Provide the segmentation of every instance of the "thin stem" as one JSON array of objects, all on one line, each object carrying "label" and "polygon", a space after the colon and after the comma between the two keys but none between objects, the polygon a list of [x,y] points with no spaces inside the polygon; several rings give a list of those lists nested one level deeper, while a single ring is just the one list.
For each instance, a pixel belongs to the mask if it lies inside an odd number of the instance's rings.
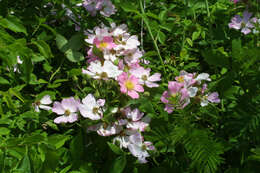
[{"label": "thin stem", "polygon": [[210,17],[210,13],[208,4],[208,0],[205,0],[207,11],[208,17]]},{"label": "thin stem", "polygon": [[213,36],[212,33],[213,35],[212,30],[212,26],[210,20],[210,16],[211,16],[208,3],[208,0],[205,0],[205,2],[207,10],[207,14],[209,26],[210,41],[211,48],[213,48],[212,41],[213,40],[212,37]]},{"label": "thin stem", "polygon": [[142,3],[142,0],[139,0],[142,14],[142,17],[146,26],[148,30],[149,34],[151,37],[153,41],[153,43],[157,52],[158,55],[160,59],[161,63],[163,67],[164,72],[166,75],[166,71],[163,60],[160,53],[158,46],[155,40],[150,27],[149,24],[149,23],[146,17]]}]

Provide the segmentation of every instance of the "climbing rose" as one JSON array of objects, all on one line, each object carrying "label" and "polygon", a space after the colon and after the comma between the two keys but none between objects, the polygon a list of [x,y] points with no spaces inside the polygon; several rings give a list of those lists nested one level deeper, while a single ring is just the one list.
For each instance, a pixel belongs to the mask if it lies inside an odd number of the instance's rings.
[{"label": "climbing rose", "polygon": [[37,101],[34,103],[33,104],[34,107],[36,112],[39,112],[40,111],[39,108],[46,110],[48,110],[53,109],[49,106],[46,106],[52,103],[52,101],[49,95],[45,95],[40,101]]},{"label": "climbing rose", "polygon": [[252,28],[254,28],[254,26],[251,22],[253,21],[249,19],[252,15],[252,13],[247,12],[249,11],[244,11],[243,13],[243,17],[242,19],[240,15],[236,15],[231,19],[231,23],[229,23],[229,28],[234,28],[232,29],[240,30],[241,28],[241,32],[246,35],[250,33]]},{"label": "climbing rose", "polygon": [[123,93],[125,93],[131,97],[131,98],[135,99],[139,98],[139,96],[138,92],[144,92],[144,90],[142,86],[138,83],[138,78],[137,78],[133,75],[127,76],[129,75],[125,72],[123,72],[118,78],[119,83],[120,87],[120,91]]},{"label": "climbing rose", "polygon": [[92,94],[88,94],[82,101],[83,104],[79,104],[79,110],[82,116],[86,118],[88,118],[92,120],[98,120],[102,118],[103,114],[103,109],[102,111],[101,107],[104,106],[105,101],[104,99],[100,99],[96,101],[96,100]]},{"label": "climbing rose", "polygon": [[144,67],[138,67],[140,68],[131,69],[130,72],[132,74],[136,77],[139,78],[139,83],[143,85],[145,84],[146,86],[150,88],[154,87],[158,87],[159,85],[154,82],[156,82],[161,80],[160,76],[162,75],[160,73],[156,73],[150,76],[150,72],[151,70],[150,68],[146,69],[142,68]]},{"label": "climbing rose", "polygon": [[72,123],[78,120],[78,116],[76,112],[77,112],[78,108],[79,102],[77,101],[72,97],[61,100],[61,103],[56,101],[53,106],[52,111],[62,116],[60,116],[54,119],[54,123],[58,124],[63,123]]}]

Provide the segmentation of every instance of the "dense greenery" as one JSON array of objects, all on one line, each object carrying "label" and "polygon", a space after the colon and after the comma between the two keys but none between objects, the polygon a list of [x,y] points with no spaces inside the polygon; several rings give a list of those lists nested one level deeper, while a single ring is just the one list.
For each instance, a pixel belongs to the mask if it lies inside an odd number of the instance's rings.
[{"label": "dense greenery", "polygon": [[[40,1],[26,0],[1,0],[0,5],[0,147],[0,172],[13,173],[41,173],[130,172],[149,172],[212,173],[217,172],[222,173],[259,172],[260,166],[260,43],[259,33],[244,34],[228,27],[232,17],[237,14],[241,15],[247,8],[255,17],[260,18],[258,0],[251,0],[234,3],[227,0],[111,0],[116,9],[115,14],[107,17],[98,13],[95,17],[90,15],[88,11],[76,5],[81,0],[44,0]],[[119,25],[125,23],[128,27],[128,32],[137,36],[141,42],[140,48],[146,52],[142,58],[151,62],[142,66],[151,68],[152,73],[161,73],[160,87],[154,88],[148,88],[141,94],[139,99],[133,99],[121,94],[117,82],[94,80],[89,76],[82,73],[82,68],[87,68],[86,58],[88,45],[84,40],[86,36],[86,31],[102,24],[108,26],[113,22]],[[126,150],[113,143],[112,138],[100,136],[95,133],[87,133],[87,128],[96,122],[82,117],[77,122],[64,124],[55,124],[53,120],[58,116],[51,111],[42,110],[37,113],[33,105],[45,95],[50,95],[52,100],[60,100],[73,96],[80,99],[86,97],[90,92],[97,98],[105,98],[107,110],[103,114],[107,122],[113,115],[108,112],[117,107],[129,106],[137,108],[151,118],[149,127],[144,134],[144,138],[152,142],[156,149],[150,155],[147,163],[141,164]],[[163,93],[167,89],[168,81],[172,81],[183,70],[192,73],[209,73],[211,79],[208,88],[219,93],[220,103],[202,107],[194,101],[183,109],[175,109],[172,113],[168,113],[164,110],[165,106],[160,99]],[[96,54],[100,53],[98,49],[94,47]]]}]

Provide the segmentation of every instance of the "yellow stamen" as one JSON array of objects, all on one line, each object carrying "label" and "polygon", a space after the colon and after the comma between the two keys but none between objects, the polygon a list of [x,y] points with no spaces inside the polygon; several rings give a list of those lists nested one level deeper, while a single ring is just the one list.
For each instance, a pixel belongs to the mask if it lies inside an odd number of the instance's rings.
[{"label": "yellow stamen", "polygon": [[108,78],[108,76],[106,72],[102,72],[100,75],[101,78],[104,79]]},{"label": "yellow stamen", "polygon": [[146,75],[143,75],[142,78],[142,80],[146,81],[148,79]]},{"label": "yellow stamen", "polygon": [[65,113],[63,113],[67,116],[71,115],[70,114],[70,111],[69,110],[65,110]]},{"label": "yellow stamen", "polygon": [[98,114],[99,108],[98,107],[94,107],[92,110],[92,111],[94,114]]},{"label": "yellow stamen", "polygon": [[179,76],[181,77],[178,77],[177,81],[183,83],[184,81],[184,76]]},{"label": "yellow stamen", "polygon": [[108,45],[109,44],[105,42],[101,42],[99,45],[99,48],[103,49],[107,47]]},{"label": "yellow stamen", "polygon": [[174,98],[178,95],[176,93],[172,93],[171,96],[172,97]]},{"label": "yellow stamen", "polygon": [[133,90],[134,88],[134,83],[132,81],[128,80],[125,82],[125,85],[128,91],[129,90]]}]

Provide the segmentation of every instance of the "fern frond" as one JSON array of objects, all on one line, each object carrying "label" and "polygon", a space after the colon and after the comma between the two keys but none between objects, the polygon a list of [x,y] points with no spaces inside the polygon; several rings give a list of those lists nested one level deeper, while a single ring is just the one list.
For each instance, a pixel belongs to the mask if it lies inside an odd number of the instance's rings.
[{"label": "fern frond", "polygon": [[192,162],[191,167],[196,168],[198,172],[203,173],[213,173],[217,171],[218,166],[222,163],[223,159],[220,155],[224,153],[224,149],[222,145],[209,137],[207,132],[202,130],[194,129],[191,133],[187,133],[187,135],[184,139],[183,142],[185,147],[188,152],[190,158],[191,158]]}]

